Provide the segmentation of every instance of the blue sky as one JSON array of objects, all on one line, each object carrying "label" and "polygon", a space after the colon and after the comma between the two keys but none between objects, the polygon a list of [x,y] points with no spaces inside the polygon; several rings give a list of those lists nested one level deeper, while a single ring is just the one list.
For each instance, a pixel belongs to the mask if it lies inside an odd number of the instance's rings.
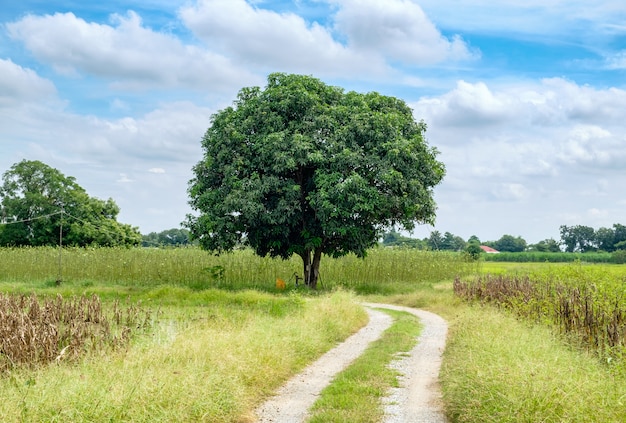
[{"label": "blue sky", "polygon": [[559,226],[583,224],[597,228],[626,222],[626,85],[626,4],[621,0],[514,0],[497,2],[482,0],[302,0],[298,1],[226,0],[143,0],[95,2],[22,0],[0,7],[0,174],[22,159],[42,161],[73,177],[93,196],[114,199],[122,209],[119,220],[139,227],[143,233],[177,227],[189,211],[186,190],[192,167],[201,157],[200,141],[212,113],[230,105],[240,87],[264,84],[267,74],[276,71],[308,74],[350,90],[375,91],[403,98],[428,125],[427,140],[441,151],[440,159],[447,165],[447,177],[434,191],[439,208],[436,225],[417,228],[414,236],[425,237],[433,230],[492,241],[506,234],[524,237],[529,243],[559,236]]}]

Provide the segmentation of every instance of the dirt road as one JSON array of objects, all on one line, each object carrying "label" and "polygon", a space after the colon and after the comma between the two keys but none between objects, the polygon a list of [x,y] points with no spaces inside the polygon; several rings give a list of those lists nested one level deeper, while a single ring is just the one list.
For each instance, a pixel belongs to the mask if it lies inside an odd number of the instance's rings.
[{"label": "dirt road", "polygon": [[256,413],[259,423],[300,423],[305,421],[309,409],[317,399],[321,391],[331,382],[335,375],[341,371],[365,351],[369,344],[379,338],[392,322],[392,317],[373,308],[385,308],[409,312],[419,317],[423,325],[423,329],[418,339],[417,345],[406,355],[393,362],[392,366],[401,373],[400,387],[393,389],[385,399],[385,423],[445,423],[446,419],[441,408],[441,398],[438,380],[438,375],[447,332],[447,325],[444,319],[435,314],[426,311],[393,305],[365,303],[370,319],[370,323],[294,377],[278,391],[276,395],[261,406]]}]

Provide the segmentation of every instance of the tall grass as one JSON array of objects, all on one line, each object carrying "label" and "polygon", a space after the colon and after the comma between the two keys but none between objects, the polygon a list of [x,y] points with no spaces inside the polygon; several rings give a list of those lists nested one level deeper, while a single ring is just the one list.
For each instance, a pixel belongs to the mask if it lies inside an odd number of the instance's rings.
[{"label": "tall grass", "polygon": [[88,357],[76,364],[61,363],[33,370],[24,369],[12,371],[9,377],[0,378],[0,415],[5,422],[71,421],[76,422],[123,421],[144,422],[253,422],[252,411],[256,405],[302,367],[365,324],[367,315],[350,294],[343,292],[308,300],[297,294],[281,297],[251,291],[231,293],[222,291],[209,290],[201,293],[189,292],[191,296],[202,296],[205,301],[204,307],[165,307],[153,334],[141,338],[125,351]]},{"label": "tall grass", "polygon": [[446,408],[451,422],[460,423],[554,422],[591,423],[626,422],[626,408],[623,403],[626,396],[626,379],[623,374],[616,373],[592,356],[572,348],[553,335],[549,327],[541,325],[533,325],[490,307],[471,307],[461,306],[451,319],[449,339],[444,356],[441,377]]},{"label": "tall grass", "polygon": [[[99,284],[114,284],[119,286],[152,287],[159,285],[174,285],[200,289],[214,288],[270,290],[274,288],[276,277],[285,280],[292,288],[296,282],[296,275],[302,275],[302,263],[299,257],[283,260],[256,256],[251,250],[241,250],[219,256],[215,256],[196,248],[167,249],[123,248],[67,248],[60,251],[54,248],[0,248],[0,281],[23,283],[54,283],[61,273],[62,283]],[[362,293],[382,293],[405,292],[412,290],[416,282],[433,281],[452,278],[459,274],[467,274],[473,267],[462,254],[419,251],[414,249],[377,248],[370,251],[364,260],[351,255],[338,259],[324,257],[320,267],[322,289],[330,289],[340,286]],[[62,265],[59,271],[59,253]]]},{"label": "tall grass", "polygon": [[459,296],[470,301],[478,301],[495,305],[512,311],[516,314],[532,321],[550,324],[576,344],[584,347],[608,359],[626,371],[626,293],[625,277],[612,274],[601,267],[591,266],[570,265],[556,267],[524,274],[486,275],[471,279],[462,280],[457,276],[454,285],[454,292]]}]

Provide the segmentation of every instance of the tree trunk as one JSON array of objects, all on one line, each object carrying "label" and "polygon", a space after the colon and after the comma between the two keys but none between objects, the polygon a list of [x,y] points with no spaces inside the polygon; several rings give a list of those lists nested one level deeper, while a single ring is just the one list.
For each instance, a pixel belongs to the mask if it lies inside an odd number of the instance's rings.
[{"label": "tree trunk", "polygon": [[304,284],[312,289],[316,289],[319,277],[319,268],[321,260],[321,250],[317,249],[313,250],[306,250],[301,256],[303,261],[304,279]]}]

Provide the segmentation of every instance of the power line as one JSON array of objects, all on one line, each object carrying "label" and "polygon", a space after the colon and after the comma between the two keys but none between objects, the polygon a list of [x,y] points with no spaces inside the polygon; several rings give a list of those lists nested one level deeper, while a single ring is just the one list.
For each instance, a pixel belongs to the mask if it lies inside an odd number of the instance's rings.
[{"label": "power line", "polygon": [[62,210],[56,212],[45,215],[20,220],[16,221],[6,222],[0,222],[0,226],[5,226],[14,224],[23,223],[29,222],[37,220],[51,217],[59,214],[63,214],[65,212]]},{"label": "power line", "polygon": [[85,220],[77,217],[63,210],[58,211],[44,215],[8,222],[0,222],[0,225],[6,226],[14,224],[25,223],[47,218],[60,214],[71,218],[84,224],[89,224],[104,232],[112,234],[117,234],[99,225],[93,223],[95,222]]}]

